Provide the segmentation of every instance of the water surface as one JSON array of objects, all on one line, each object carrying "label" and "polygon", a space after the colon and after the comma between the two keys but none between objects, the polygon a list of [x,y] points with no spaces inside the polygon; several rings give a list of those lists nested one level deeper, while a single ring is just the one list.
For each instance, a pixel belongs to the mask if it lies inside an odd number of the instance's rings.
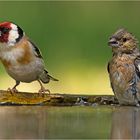
[{"label": "water surface", "polygon": [[9,138],[18,138],[16,139],[22,138],[22,139],[26,138],[31,139],[40,138],[47,138],[60,139],[65,138],[69,139],[76,138],[74,139],[105,138],[107,139],[112,138],[120,138],[118,139],[127,138],[140,138],[140,131],[139,126],[140,122],[139,118],[140,114],[140,109],[135,107],[110,107],[106,106],[88,107],[57,107],[35,106],[14,106],[10,107],[10,106],[0,107],[0,139]]}]

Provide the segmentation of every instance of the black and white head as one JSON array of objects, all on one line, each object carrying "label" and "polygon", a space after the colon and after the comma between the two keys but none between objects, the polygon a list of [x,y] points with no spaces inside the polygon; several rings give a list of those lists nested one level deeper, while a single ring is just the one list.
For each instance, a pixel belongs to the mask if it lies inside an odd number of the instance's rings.
[{"label": "black and white head", "polygon": [[0,24],[0,48],[1,46],[4,47],[4,46],[7,47],[14,46],[15,44],[21,40],[24,35],[24,33],[22,29],[17,25],[11,22],[3,22],[1,23]]}]

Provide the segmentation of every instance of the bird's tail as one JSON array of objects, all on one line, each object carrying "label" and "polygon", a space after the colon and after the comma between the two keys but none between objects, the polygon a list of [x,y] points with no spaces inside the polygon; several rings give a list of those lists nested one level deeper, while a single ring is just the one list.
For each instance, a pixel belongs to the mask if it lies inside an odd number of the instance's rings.
[{"label": "bird's tail", "polygon": [[55,78],[51,76],[50,76],[46,70],[43,70],[45,71],[41,74],[39,79],[44,83],[49,83],[50,80],[54,81],[58,81],[59,80]]},{"label": "bird's tail", "polygon": [[51,79],[50,80],[56,81],[60,81],[59,80],[49,75],[47,76]]}]

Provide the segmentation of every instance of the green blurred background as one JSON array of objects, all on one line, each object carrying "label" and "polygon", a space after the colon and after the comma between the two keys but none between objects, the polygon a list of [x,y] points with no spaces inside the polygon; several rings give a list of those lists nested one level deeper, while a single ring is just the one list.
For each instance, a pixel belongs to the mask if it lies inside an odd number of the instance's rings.
[{"label": "green blurred background", "polygon": [[[140,2],[123,2],[119,1],[111,2],[81,1],[73,2],[75,1],[57,1],[27,2],[4,2],[0,1],[0,22],[5,21],[12,21],[16,23],[23,28],[26,33],[31,39],[40,49],[44,58],[46,65],[46,67],[50,74],[59,79],[59,82],[52,82],[46,86],[53,92],[65,93],[96,94],[112,94],[109,82],[108,74],[106,69],[107,63],[111,57],[111,49],[107,45],[108,39],[112,33],[114,33],[119,27],[124,27],[134,34],[140,41],[140,19],[139,15],[140,11]],[[7,75],[1,63],[0,68],[0,89],[6,89],[14,85],[14,80]],[[21,84],[18,89],[26,91],[37,91],[39,88],[38,82],[34,82],[30,84]]]}]

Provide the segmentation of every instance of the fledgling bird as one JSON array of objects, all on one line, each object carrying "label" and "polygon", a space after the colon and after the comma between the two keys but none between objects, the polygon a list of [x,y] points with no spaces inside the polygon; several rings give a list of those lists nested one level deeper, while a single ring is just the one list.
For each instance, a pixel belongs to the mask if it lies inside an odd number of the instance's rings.
[{"label": "fledgling bird", "polygon": [[139,106],[140,104],[140,52],[137,39],[130,33],[125,29],[119,29],[111,36],[109,40],[108,45],[111,46],[113,55],[111,60],[108,64],[108,69],[110,80],[111,86],[113,90],[113,91],[117,98],[120,104],[125,105],[134,105]]},{"label": "fledgling bird", "polygon": [[23,30],[17,25],[11,22],[2,22],[4,23],[0,23],[0,59],[4,66],[7,72],[16,82],[15,86],[11,89],[9,88],[12,93],[17,92],[17,90],[16,88],[20,83],[21,82],[29,83],[33,81],[38,81],[41,87],[40,91],[39,89],[39,93],[51,92],[49,90],[44,88],[41,82],[45,83],[49,83],[50,80],[57,81],[59,81],[48,74],[47,70],[45,70],[44,62],[41,54],[39,50],[34,43],[30,41],[30,40],[25,34]]}]

